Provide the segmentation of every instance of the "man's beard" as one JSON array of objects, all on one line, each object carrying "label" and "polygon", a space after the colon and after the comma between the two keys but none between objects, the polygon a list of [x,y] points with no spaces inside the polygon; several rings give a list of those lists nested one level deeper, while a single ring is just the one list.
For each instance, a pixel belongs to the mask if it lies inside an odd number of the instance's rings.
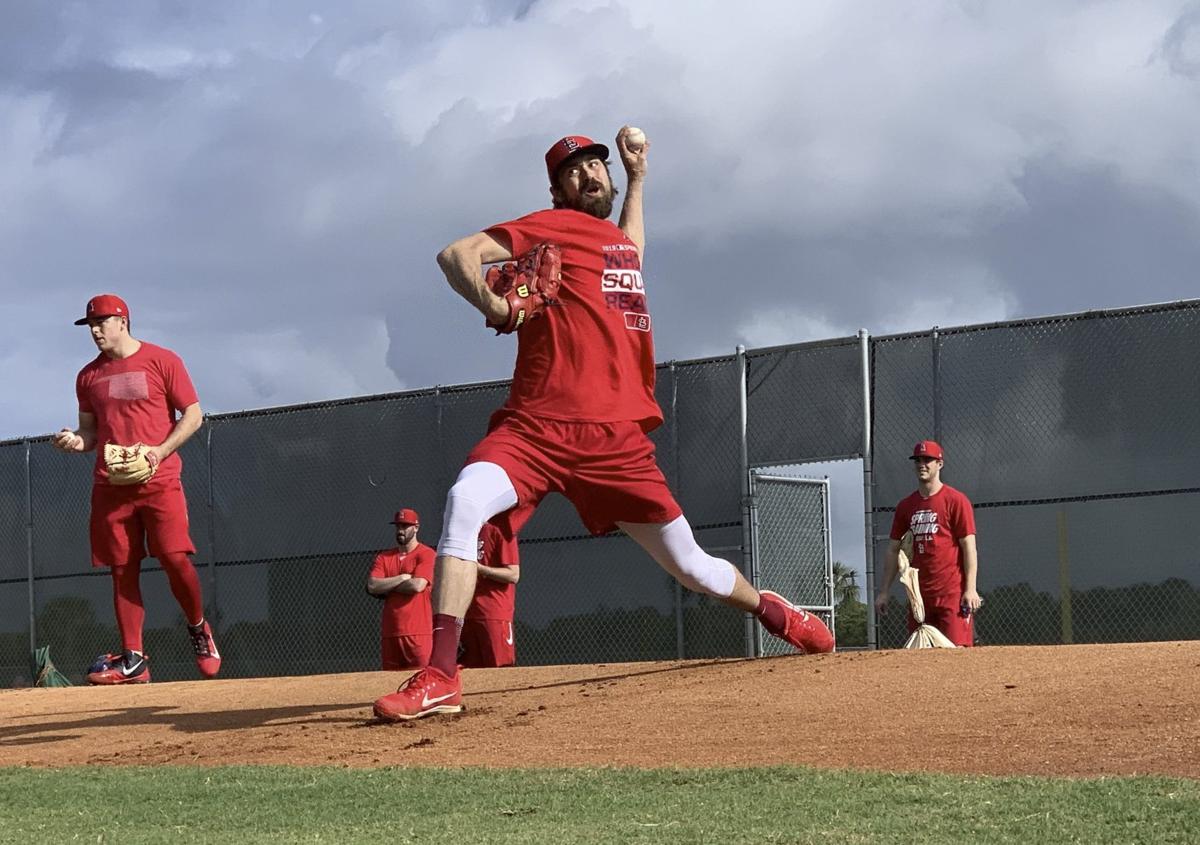
[{"label": "man's beard", "polygon": [[610,186],[607,191],[594,196],[581,193],[575,201],[566,201],[566,207],[591,215],[599,219],[608,219],[612,212],[617,191],[615,187]]}]

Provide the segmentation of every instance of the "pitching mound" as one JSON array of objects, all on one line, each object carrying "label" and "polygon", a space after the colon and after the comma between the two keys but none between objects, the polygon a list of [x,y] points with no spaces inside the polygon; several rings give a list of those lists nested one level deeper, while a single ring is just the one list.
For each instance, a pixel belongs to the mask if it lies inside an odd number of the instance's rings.
[{"label": "pitching mound", "polygon": [[524,767],[575,766],[697,767],[802,764],[809,766],[999,774],[1200,776],[1200,642],[1050,647],[994,647],[965,651],[894,651],[748,660],[565,666],[466,671],[466,713],[395,725],[374,721],[369,703],[405,677],[386,673],[155,684],[137,687],[8,690],[0,693],[0,761],[9,765],[295,764]]}]

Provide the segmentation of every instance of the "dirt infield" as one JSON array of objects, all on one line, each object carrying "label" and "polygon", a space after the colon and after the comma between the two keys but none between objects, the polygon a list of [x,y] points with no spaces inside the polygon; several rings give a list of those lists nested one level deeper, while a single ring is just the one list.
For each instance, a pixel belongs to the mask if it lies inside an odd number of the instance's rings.
[{"label": "dirt infield", "polygon": [[999,774],[1098,775],[1157,774],[1200,778],[1200,641],[1132,645],[982,648],[968,651],[892,651],[767,659],[520,668],[466,672],[467,713],[398,725],[376,723],[369,702],[395,687],[399,676],[386,673],[155,684],[137,687],[8,690],[0,692],[0,763],[7,765],[318,764],[360,767],[403,765],[514,767],[577,766],[697,767],[802,764],[823,767]]}]

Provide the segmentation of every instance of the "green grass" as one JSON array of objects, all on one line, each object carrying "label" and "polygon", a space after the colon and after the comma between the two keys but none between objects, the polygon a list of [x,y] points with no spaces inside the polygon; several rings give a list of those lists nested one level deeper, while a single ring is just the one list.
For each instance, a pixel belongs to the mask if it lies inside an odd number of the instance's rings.
[{"label": "green grass", "polygon": [[877,774],[786,768],[726,770],[590,770],[372,769],[260,767],[195,768],[173,767],[133,768],[96,767],[60,769],[0,768],[0,842],[250,842],[535,843],[862,843],[937,842],[956,843],[1192,843],[1200,841],[1200,782],[1154,778],[1076,780]]}]

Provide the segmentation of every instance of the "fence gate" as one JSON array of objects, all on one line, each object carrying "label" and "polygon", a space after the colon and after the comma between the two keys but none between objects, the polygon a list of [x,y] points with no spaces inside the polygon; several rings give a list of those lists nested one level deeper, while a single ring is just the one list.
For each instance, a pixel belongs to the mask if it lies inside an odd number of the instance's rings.
[{"label": "fence gate", "polygon": [[[764,474],[752,469],[750,473],[750,505],[752,563],[756,587],[777,592],[796,605],[821,616],[833,631],[834,625],[833,582],[828,479],[810,479]],[[776,638],[764,635],[761,626],[756,625],[756,655],[763,656],[790,653],[791,648]]]}]

